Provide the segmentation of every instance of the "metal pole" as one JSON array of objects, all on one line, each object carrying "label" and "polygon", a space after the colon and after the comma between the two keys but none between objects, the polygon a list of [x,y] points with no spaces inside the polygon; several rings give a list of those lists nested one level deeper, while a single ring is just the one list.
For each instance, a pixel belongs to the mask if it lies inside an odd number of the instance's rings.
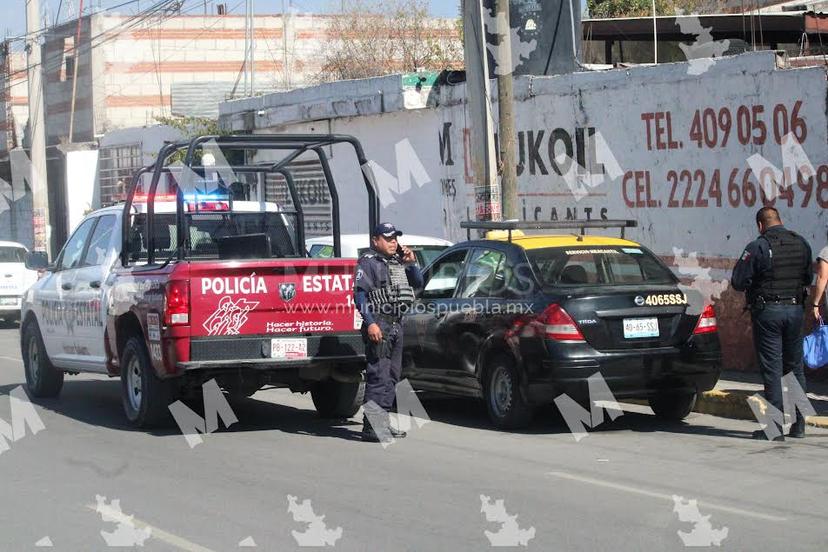
[{"label": "metal pole", "polygon": [[44,106],[42,80],[41,51],[38,34],[41,30],[40,7],[40,0],[27,0],[26,6],[27,38],[26,42],[29,116],[29,122],[31,134],[30,150],[31,160],[31,169],[30,180],[33,197],[33,213],[34,249],[45,251],[52,257],[51,234],[47,177]]},{"label": "metal pole", "polygon": [[509,65],[505,67],[499,67],[497,72],[499,117],[498,123],[499,129],[499,143],[502,208],[503,219],[518,219],[518,205],[515,145],[516,141],[514,110],[511,39],[510,26],[509,0],[497,0],[497,20],[501,26],[497,31],[499,43],[499,58],[501,62]]},{"label": "metal pole", "polygon": [[653,25],[654,47],[654,63],[657,64],[658,62],[657,30],[656,7],[655,0],[652,0],[652,13]]},{"label": "metal pole", "polygon": [[290,83],[290,79],[288,63],[288,53],[287,46],[288,42],[287,38],[288,28],[286,17],[285,0],[282,0],[282,16],[283,38],[283,85],[285,90],[289,89]]},{"label": "metal pole", "polygon": [[249,0],[250,9],[249,10],[249,23],[250,45],[250,96],[252,97],[254,94],[255,66],[255,35],[254,12],[253,0]]},{"label": "metal pole", "polygon": [[248,96],[248,88],[249,80],[248,76],[249,66],[249,11],[250,0],[245,0],[245,37],[244,60],[244,90],[245,96]]}]

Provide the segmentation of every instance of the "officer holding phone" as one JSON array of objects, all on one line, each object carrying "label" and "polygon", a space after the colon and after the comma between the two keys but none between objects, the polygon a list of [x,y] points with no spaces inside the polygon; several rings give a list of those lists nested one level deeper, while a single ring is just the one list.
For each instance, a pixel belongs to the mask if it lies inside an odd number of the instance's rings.
[{"label": "officer holding phone", "polygon": [[374,228],[371,235],[371,248],[359,258],[355,278],[355,304],[363,318],[362,333],[366,346],[367,361],[363,434],[363,440],[377,442],[384,437],[404,437],[406,433],[391,427],[388,414],[394,406],[396,385],[401,377],[403,337],[401,325],[401,317],[415,299],[415,289],[423,287],[423,278],[412,250],[399,244],[398,237],[403,234],[390,223],[381,223]]}]

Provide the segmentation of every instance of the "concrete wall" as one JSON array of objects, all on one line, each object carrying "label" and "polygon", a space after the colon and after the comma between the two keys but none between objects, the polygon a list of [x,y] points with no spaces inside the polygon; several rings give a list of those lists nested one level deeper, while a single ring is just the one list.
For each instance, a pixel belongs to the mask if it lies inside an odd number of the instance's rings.
[{"label": "concrete wall", "polygon": [[[742,295],[725,288],[733,265],[746,243],[755,237],[754,213],[762,204],[755,168],[771,193],[772,165],[783,168],[782,147],[775,138],[793,123],[802,140],[803,157],[789,156],[785,186],[794,183],[775,202],[788,226],[804,235],[816,250],[827,244],[824,209],[828,204],[828,120],[826,116],[826,82],[823,69],[777,69],[775,55],[765,52],[715,60],[554,77],[518,78],[515,83],[519,170],[519,198],[522,217],[531,220],[606,218],[635,218],[640,226],[627,234],[661,255],[688,284],[704,287],[717,305],[729,368],[747,368],[753,364],[747,315],[742,315]],[[315,99],[320,120],[314,126],[356,135],[363,142],[385,195],[381,218],[393,221],[406,231],[462,240],[459,221],[474,217],[475,203],[466,132],[468,125],[464,85],[441,89],[438,107],[388,113],[381,108],[367,116],[336,118],[332,106],[353,94],[353,84],[342,83],[338,98]],[[349,168],[342,193],[355,201],[342,229],[365,226],[358,173]],[[274,107],[251,119],[269,132],[294,131],[308,125],[278,125]],[[245,119],[228,104],[222,107],[224,123],[234,127]],[[699,144],[693,122],[699,113],[701,136]],[[394,97],[384,97],[379,104],[394,103]],[[704,132],[705,112],[708,120],[706,138]]]}]

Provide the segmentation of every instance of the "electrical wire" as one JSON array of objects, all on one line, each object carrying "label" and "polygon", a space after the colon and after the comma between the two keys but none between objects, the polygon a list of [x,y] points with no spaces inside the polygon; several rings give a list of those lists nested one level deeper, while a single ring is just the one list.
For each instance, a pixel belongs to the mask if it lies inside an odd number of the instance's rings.
[{"label": "electrical wire", "polygon": [[[158,3],[144,11],[131,17],[125,21],[114,27],[103,31],[97,35],[90,37],[89,42],[78,49],[77,58],[88,53],[93,49],[101,46],[118,38],[120,34],[131,30],[152,18],[166,8],[171,6],[174,2],[178,6],[177,0],[160,0]],[[14,74],[26,73],[30,70],[38,66],[42,66],[42,71],[47,74],[59,68],[63,61],[58,55],[53,65],[46,65],[45,60],[33,65],[28,65],[18,70],[12,72],[9,76],[9,81]],[[167,13],[161,16],[160,23],[176,15]],[[101,41],[95,44],[93,40],[104,37]],[[6,88],[10,88],[13,84],[9,84]]]},{"label": "electrical wire", "polygon": [[[182,47],[172,49],[173,53],[160,61],[161,64],[169,60],[180,51],[187,48],[191,44],[202,36],[207,32],[213,29],[223,19],[219,17],[215,22],[208,26],[203,28],[202,32],[192,39]],[[124,88],[129,86],[148,73],[153,72],[150,70],[148,71],[140,72],[128,82],[119,86],[118,93],[109,94],[111,96],[121,96],[121,92]],[[234,10],[240,7],[245,0],[241,0],[233,6],[230,11]],[[192,11],[198,9],[199,5],[196,5],[188,11]]]},{"label": "electrical wire", "polygon": [[[38,37],[47,33],[54,27],[62,25],[64,23],[58,24],[58,17],[61,9],[59,5],[58,12],[56,15],[55,22],[53,26],[26,33],[5,39],[8,41],[23,41],[30,37]],[[135,4],[140,2],[143,0],[128,0],[123,3],[105,8],[102,8],[91,14],[95,15],[112,11],[131,4]],[[63,0],[60,0],[62,5]]]}]

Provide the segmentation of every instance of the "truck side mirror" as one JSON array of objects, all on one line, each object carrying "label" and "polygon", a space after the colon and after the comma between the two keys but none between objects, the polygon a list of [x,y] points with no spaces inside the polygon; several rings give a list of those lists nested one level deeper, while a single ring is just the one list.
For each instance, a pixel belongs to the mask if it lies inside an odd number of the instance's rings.
[{"label": "truck side mirror", "polygon": [[47,253],[42,251],[31,251],[26,254],[24,261],[25,267],[30,270],[45,270],[49,267],[49,263]]}]

